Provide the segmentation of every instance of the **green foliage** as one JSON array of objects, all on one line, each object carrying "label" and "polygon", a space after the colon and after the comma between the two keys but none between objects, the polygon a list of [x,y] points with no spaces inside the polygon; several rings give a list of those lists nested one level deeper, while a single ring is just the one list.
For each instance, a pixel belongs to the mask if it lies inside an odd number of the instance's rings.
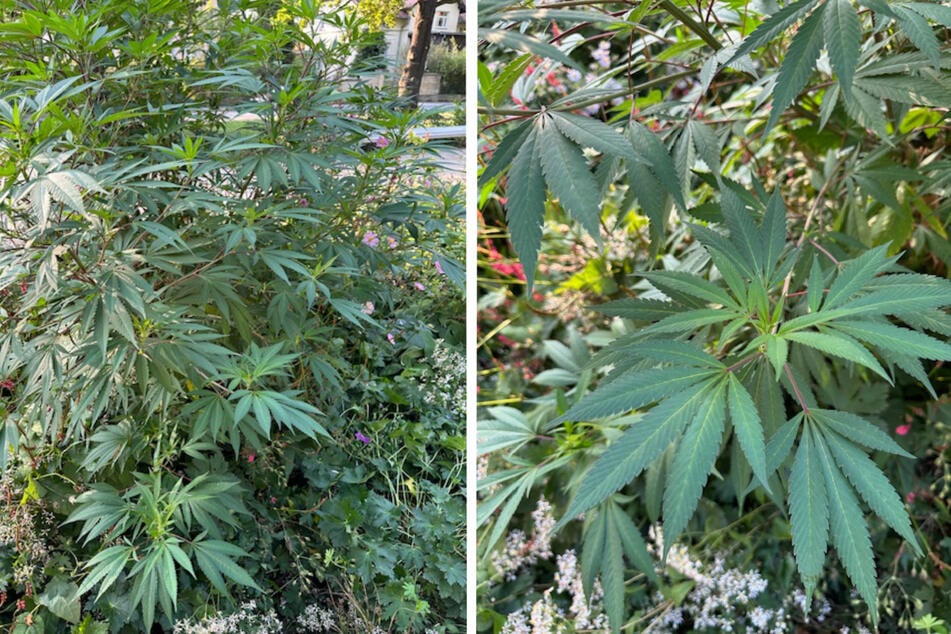
[{"label": "green foliage", "polygon": [[[836,624],[854,626],[861,618],[847,605],[849,585],[864,599],[871,623],[899,632],[928,609],[909,600],[917,573],[940,585],[946,575],[926,561],[946,536],[909,515],[909,483],[919,477],[932,483],[946,443],[937,427],[908,453],[884,430],[887,424],[902,436],[920,412],[942,406],[947,379],[949,282],[946,135],[933,127],[951,101],[942,39],[949,19],[944,5],[804,0],[761,9],[730,3],[702,7],[672,0],[637,5],[585,3],[536,11],[523,3],[491,2],[479,16],[485,39],[479,75],[484,134],[479,203],[483,219],[481,355],[483,412],[477,435],[488,473],[480,484],[481,629],[497,631],[543,606],[546,585],[554,589],[549,565],[528,561],[511,573],[509,541],[528,529],[527,507],[544,495],[561,517],[551,544],[582,551],[582,559],[609,557],[611,564],[599,569],[604,608],[614,631],[715,631],[691,595],[711,597],[710,580],[684,565],[684,552],[767,573],[776,598],[804,585],[803,611],[789,613],[782,598],[762,604],[784,628],[808,626],[814,596],[835,601]],[[628,535],[663,534],[649,561],[624,560],[605,538],[605,507],[614,504],[633,519]],[[548,349],[568,338],[580,343],[568,362]],[[737,628],[765,631],[737,612]],[[551,124],[563,117],[578,123],[571,130]],[[516,255],[525,275],[505,258]]]},{"label": "green foliage", "polygon": [[[349,77],[351,54],[372,39],[357,17],[313,3],[218,2],[218,9],[185,0],[159,3],[6,3],[1,7],[0,70],[0,397],[4,490],[58,531],[43,534],[43,557],[28,565],[23,543],[4,543],[0,561],[4,622],[74,623],[80,631],[145,631],[155,625],[169,632],[178,619],[232,611],[250,597],[291,623],[308,606],[356,591],[380,611],[366,614],[366,623],[420,631],[436,623],[458,629],[462,616],[461,550],[454,539],[463,523],[459,394],[442,399],[439,389],[458,380],[460,322],[461,188],[451,182],[435,186],[437,144],[423,144],[410,133],[426,116]],[[318,21],[339,30],[333,43],[313,31]],[[395,591],[406,583],[417,589],[414,598]],[[370,566],[385,551],[389,565]]]}]

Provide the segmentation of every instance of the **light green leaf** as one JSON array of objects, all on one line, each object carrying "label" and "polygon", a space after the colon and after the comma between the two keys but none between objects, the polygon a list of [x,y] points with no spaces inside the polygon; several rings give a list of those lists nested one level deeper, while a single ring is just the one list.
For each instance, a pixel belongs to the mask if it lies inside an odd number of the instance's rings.
[{"label": "light green leaf", "polygon": [[715,370],[685,366],[663,367],[636,373],[627,373],[588,394],[555,421],[555,424],[566,421],[588,421],[634,410],[682,390],[687,390],[699,382],[715,374]]},{"label": "light green leaf", "polygon": [[824,34],[830,62],[838,77],[839,83],[844,94],[848,97],[860,53],[861,27],[858,16],[850,0],[828,0],[824,14]]},{"label": "light green leaf", "polygon": [[714,283],[693,274],[681,271],[653,271],[644,275],[654,286],[666,293],[668,289],[694,297],[710,303],[717,304],[739,311],[740,307],[734,299],[722,288]]},{"label": "light green leaf", "polygon": [[874,558],[864,515],[852,490],[836,466],[824,441],[816,434],[814,440],[828,496],[829,513],[832,542],[850,578],[869,607],[873,623],[877,624],[877,580]]},{"label": "light green leaf", "polygon": [[570,139],[583,148],[591,148],[610,156],[632,160],[637,160],[632,147],[630,140],[620,133],[613,127],[593,118],[574,114],[557,112],[550,112],[551,121],[564,136]]},{"label": "light green leaf", "polygon": [[725,385],[722,380],[709,390],[694,419],[687,428],[675,454],[664,495],[663,507],[664,519],[664,557],[685,528],[696,507],[706,482],[717,458],[722,442],[726,410]]},{"label": "light green leaf", "polygon": [[892,384],[892,379],[878,361],[868,350],[851,338],[841,333],[804,331],[797,331],[784,335],[788,339],[809,346],[824,353],[842,358],[859,364],[868,367]]},{"label": "light green leaf", "polygon": [[793,546],[798,569],[806,587],[806,606],[807,610],[825,562],[829,528],[829,513],[826,486],[820,465],[821,456],[816,447],[814,435],[808,424],[804,427],[799,447],[790,472],[789,493],[789,506]]},{"label": "light green leaf", "polygon": [[728,380],[728,401],[732,426],[745,456],[761,485],[769,492],[768,475],[766,464],[766,454],[763,429],[756,406],[750,394],[732,372]]},{"label": "light green leaf", "polygon": [[525,443],[536,438],[537,432],[520,410],[508,407],[492,407],[487,410],[490,417],[479,420],[477,426],[477,446],[478,454],[481,455],[508,448],[513,451]]},{"label": "light green leaf", "polygon": [[772,107],[766,129],[771,129],[788,106],[794,102],[812,74],[823,44],[822,31],[822,13],[827,5],[822,5],[803,21],[795,35],[784,57],[774,89]]},{"label": "light green leaf", "polygon": [[656,459],[694,417],[699,407],[708,397],[709,389],[704,387],[684,390],[657,405],[640,420],[630,426],[595,462],[582,479],[577,492],[559,525],[563,525],[581,513],[604,501],[609,496],[632,480]]},{"label": "light green leaf", "polygon": [[[502,67],[492,81],[488,90],[483,90],[482,94],[488,101],[490,105],[495,106],[499,105],[509,94],[514,84],[524,73],[533,60],[533,56],[529,54],[523,54],[513,59]],[[511,136],[512,132],[507,132],[506,139]]]},{"label": "light green leaf", "polygon": [[780,336],[770,335],[766,335],[766,355],[775,370],[775,377],[778,379],[788,358],[788,341]]},{"label": "light green leaf", "polygon": [[899,256],[887,257],[887,251],[888,245],[881,245],[865,252],[861,255],[844,263],[836,277],[833,281],[825,298],[822,309],[827,310],[841,305],[861,290],[879,273],[886,269],[897,260]]},{"label": "light green leaf", "polygon": [[933,360],[951,361],[951,345],[923,333],[894,325],[886,321],[848,320],[836,320],[831,326],[848,334],[864,341],[873,346],[887,349],[901,354]]},{"label": "light green leaf", "polygon": [[684,364],[697,367],[715,369],[725,369],[725,364],[696,345],[692,343],[670,340],[664,341],[650,341],[638,342],[629,348],[630,354],[643,358],[665,363]]}]

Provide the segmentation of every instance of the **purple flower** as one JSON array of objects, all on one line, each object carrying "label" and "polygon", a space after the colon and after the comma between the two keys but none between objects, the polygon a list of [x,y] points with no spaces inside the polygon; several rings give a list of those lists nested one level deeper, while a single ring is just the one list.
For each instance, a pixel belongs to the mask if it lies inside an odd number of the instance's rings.
[{"label": "purple flower", "polygon": [[367,445],[371,443],[371,440],[361,432],[357,431],[355,434],[356,439]]},{"label": "purple flower", "polygon": [[377,247],[379,243],[379,237],[375,232],[371,231],[367,231],[362,239],[363,243],[373,248]]}]

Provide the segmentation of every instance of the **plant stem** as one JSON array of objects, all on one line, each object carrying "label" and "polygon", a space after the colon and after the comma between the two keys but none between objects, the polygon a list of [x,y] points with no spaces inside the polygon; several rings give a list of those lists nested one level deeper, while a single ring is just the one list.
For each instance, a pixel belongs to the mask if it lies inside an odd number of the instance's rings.
[{"label": "plant stem", "polygon": [[800,390],[792,374],[788,363],[784,363],[784,369],[796,395],[798,401],[804,413],[808,416],[810,412],[808,407]]},{"label": "plant stem", "polygon": [[661,0],[658,5],[665,9],[671,15],[676,18],[685,26],[696,34],[716,51],[719,51],[723,46],[709,30],[703,25],[697,22],[685,12],[674,4],[671,0]]},{"label": "plant stem", "polygon": [[534,109],[497,108],[485,107],[478,108],[478,113],[496,116],[509,116],[526,117],[543,112],[544,110],[555,111],[569,111],[581,109],[588,106],[600,104],[615,98],[626,97],[633,93],[645,90],[696,74],[694,70],[688,70],[659,77],[642,83],[633,87],[608,93],[574,103],[566,103],[553,107]]}]

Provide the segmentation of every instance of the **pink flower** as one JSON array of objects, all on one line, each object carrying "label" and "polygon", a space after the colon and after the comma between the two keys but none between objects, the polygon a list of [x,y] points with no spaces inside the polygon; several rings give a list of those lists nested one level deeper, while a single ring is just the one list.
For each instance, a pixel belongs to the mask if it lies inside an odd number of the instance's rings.
[{"label": "pink flower", "polygon": [[414,282],[414,286],[417,290],[421,291],[425,290],[426,286],[421,283],[417,281],[418,282]]},{"label": "pink flower", "polygon": [[362,312],[367,315],[372,315],[375,310],[375,304],[371,301],[366,301],[362,310]]},{"label": "pink flower", "polygon": [[914,491],[910,491],[905,495],[906,502],[910,504],[914,502],[916,498],[916,492]]},{"label": "pink flower", "polygon": [[899,425],[895,430],[896,434],[903,436],[907,435],[909,433],[911,426],[910,424]]},{"label": "pink flower", "polygon": [[255,461],[256,455],[256,454],[252,452],[252,453],[249,454],[247,458],[248,463],[252,463]]},{"label": "pink flower", "polygon": [[381,149],[387,147],[391,142],[384,136],[380,135],[375,139],[374,143],[376,147]]},{"label": "pink flower", "polygon": [[445,275],[445,273],[439,260],[437,259],[435,260],[434,261],[434,265],[436,269],[440,274]]},{"label": "pink flower", "polygon": [[376,248],[379,243],[379,237],[375,232],[371,231],[367,231],[362,239],[363,243],[372,248]]},{"label": "pink flower", "polygon": [[391,236],[387,236],[388,246],[391,248],[395,248],[399,245],[398,244],[397,240]]},{"label": "pink flower", "polygon": [[387,338],[390,343],[395,345],[395,336],[392,334],[394,333],[387,333]]}]

